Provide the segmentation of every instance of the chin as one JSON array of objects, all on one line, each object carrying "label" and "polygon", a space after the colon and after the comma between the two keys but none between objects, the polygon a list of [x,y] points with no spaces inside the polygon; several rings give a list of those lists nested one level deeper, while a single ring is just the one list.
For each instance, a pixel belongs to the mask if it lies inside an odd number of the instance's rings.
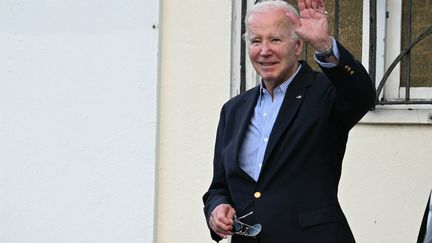
[{"label": "chin", "polygon": [[276,77],[274,76],[261,76],[264,81],[269,82],[274,82],[276,79]]},{"label": "chin", "polygon": [[262,73],[260,74],[259,72],[259,74],[262,78],[263,79],[267,81],[274,80],[276,78],[275,75],[273,75]]}]

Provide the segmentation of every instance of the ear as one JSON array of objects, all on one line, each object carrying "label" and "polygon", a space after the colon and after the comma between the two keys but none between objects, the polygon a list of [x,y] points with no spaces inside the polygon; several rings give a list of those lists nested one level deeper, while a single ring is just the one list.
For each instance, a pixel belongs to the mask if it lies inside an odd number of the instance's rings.
[{"label": "ear", "polygon": [[295,52],[297,57],[300,56],[300,55],[303,50],[303,41],[301,39],[297,39],[299,40],[296,40],[296,48]]}]

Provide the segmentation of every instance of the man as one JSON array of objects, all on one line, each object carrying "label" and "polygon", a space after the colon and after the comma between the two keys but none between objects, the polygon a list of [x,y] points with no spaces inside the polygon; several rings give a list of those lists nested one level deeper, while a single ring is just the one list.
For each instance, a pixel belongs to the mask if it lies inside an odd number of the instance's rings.
[{"label": "man", "polygon": [[430,193],[428,202],[425,211],[422,221],[417,241],[417,243],[432,243],[432,194],[431,195]]},{"label": "man", "polygon": [[[327,17],[323,0],[299,0],[300,17],[293,6],[279,0],[257,3],[248,12],[245,19],[248,54],[255,69],[262,78],[260,85],[228,101],[221,110],[215,147],[213,177],[210,187],[203,197],[205,215],[213,240],[218,241],[231,235],[233,243],[257,242],[264,243],[317,243],[321,242],[342,243],[356,242],[338,202],[337,193],[342,161],[349,131],[373,105],[375,98],[375,90],[365,70],[342,45],[329,36]],[[302,50],[303,41],[315,49],[315,58],[323,72],[315,72],[304,62],[297,62]]]}]

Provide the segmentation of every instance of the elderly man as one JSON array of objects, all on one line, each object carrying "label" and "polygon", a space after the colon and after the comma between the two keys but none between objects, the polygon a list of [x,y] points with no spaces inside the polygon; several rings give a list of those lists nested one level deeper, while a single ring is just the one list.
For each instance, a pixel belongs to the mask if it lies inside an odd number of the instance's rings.
[{"label": "elderly man", "polygon": [[[203,197],[205,215],[213,240],[218,241],[232,235],[232,243],[258,242],[263,243],[317,243],[321,242],[346,243],[355,241],[338,201],[337,194],[342,162],[349,131],[374,104],[375,90],[364,67],[339,43],[329,35],[327,16],[323,0],[299,0],[300,15],[295,8],[283,1],[276,0],[258,3],[249,9],[245,19],[246,29],[245,37],[249,56],[253,66],[262,79],[258,86],[229,100],[221,110],[214,153],[213,178],[209,189]],[[304,42],[315,48],[315,60],[324,72],[315,72],[304,62],[298,61]]]}]

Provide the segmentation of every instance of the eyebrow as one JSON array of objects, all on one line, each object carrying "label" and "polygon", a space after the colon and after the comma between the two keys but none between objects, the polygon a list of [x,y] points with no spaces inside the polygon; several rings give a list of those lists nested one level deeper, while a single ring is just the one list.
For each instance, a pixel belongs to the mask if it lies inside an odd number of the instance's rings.
[{"label": "eyebrow", "polygon": [[[286,36],[282,34],[278,34],[276,35],[271,35],[267,38],[275,38],[284,39]],[[249,37],[249,39],[263,38],[263,37],[258,35],[254,35],[250,34]]]}]

